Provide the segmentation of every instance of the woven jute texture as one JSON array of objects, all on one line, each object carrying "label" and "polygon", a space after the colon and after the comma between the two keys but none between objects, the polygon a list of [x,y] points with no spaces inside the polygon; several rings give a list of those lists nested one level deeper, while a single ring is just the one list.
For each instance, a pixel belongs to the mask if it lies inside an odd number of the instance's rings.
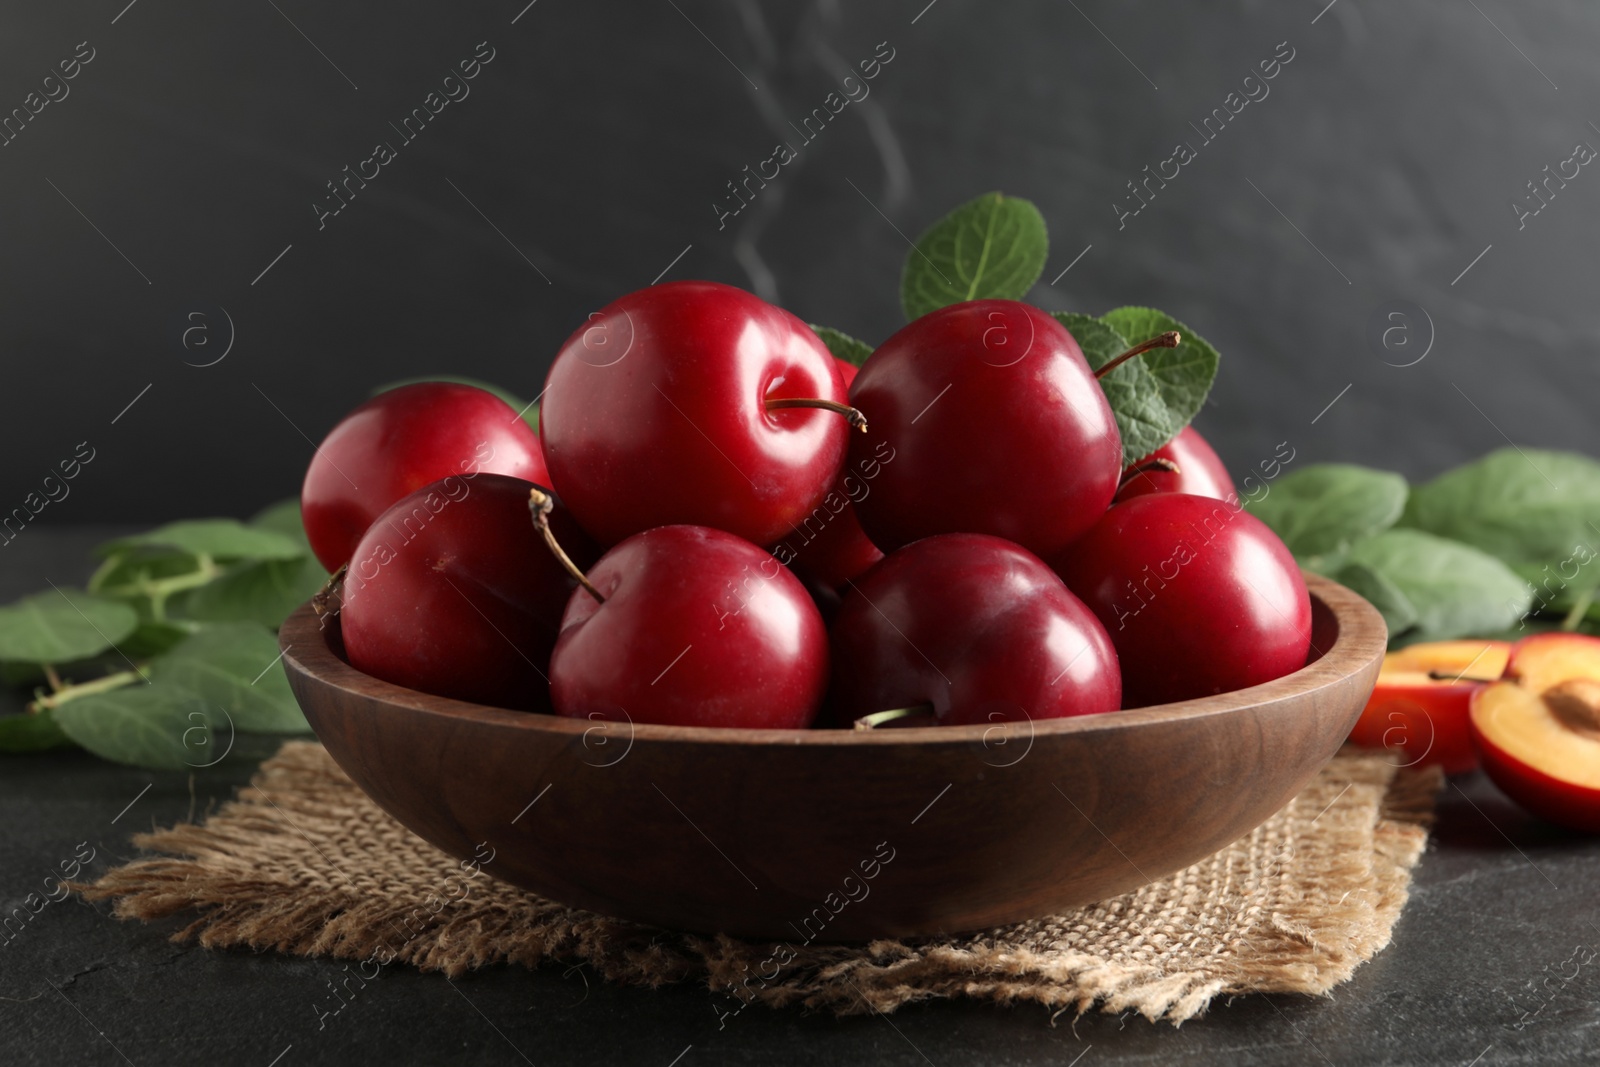
[{"label": "woven jute texture", "polygon": [[490,964],[582,963],[608,980],[651,986],[699,981],[737,1010],[748,1004],[801,1005],[837,1012],[887,1011],[923,999],[965,997],[1002,1003],[1033,1002],[1054,1009],[1129,1011],[1178,1023],[1198,1015],[1216,995],[1261,992],[1325,993],[1388,943],[1425,840],[1440,776],[1395,769],[1388,754],[1344,751],[1289,805],[1253,833],[1202,862],[1139,890],[1077,911],[958,937],[849,946],[789,946],[669,932],[573,909],[499,882],[472,861],[457,862],[416,837],[371,803],[315,743],[291,742],[261,767],[253,783],[209,818],[134,838],[151,855],[112,870],[82,892],[92,900],[113,900],[116,916],[149,920],[183,913],[194,918],[173,937],[213,948],[243,948],[346,959],[372,967],[398,962],[452,975]]}]

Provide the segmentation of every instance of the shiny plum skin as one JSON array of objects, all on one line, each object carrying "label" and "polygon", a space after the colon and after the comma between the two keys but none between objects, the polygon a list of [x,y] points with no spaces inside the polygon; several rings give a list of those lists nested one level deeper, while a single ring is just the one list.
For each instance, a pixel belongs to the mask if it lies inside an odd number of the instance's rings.
[{"label": "shiny plum skin", "polygon": [[786,536],[822,499],[843,465],[850,425],[839,413],[811,408],[766,409],[767,398],[816,398],[843,404],[847,396],[831,354],[811,329],[793,315],[733,286],[682,280],[631,292],[597,312],[564,343],[549,372],[541,415],[541,435],[553,485],[581,525],[607,545],[656,526],[691,523],[726,530],[757,544],[772,544]]},{"label": "shiny plum skin", "polygon": [[399,499],[446,476],[493,472],[548,486],[549,480],[537,435],[503,400],[481,389],[456,383],[424,382],[389,390],[361,404],[338,423],[318,447],[308,467],[301,494],[302,512],[307,536],[319,561],[331,572],[350,560],[356,545],[376,518]]},{"label": "shiny plum skin", "polygon": [[1012,540],[1044,558],[1062,549],[1092,525],[1112,502],[1122,469],[1120,436],[1111,409],[1072,335],[1047,313],[1013,300],[978,300],[945,307],[910,323],[882,344],[865,363],[851,389],[851,403],[867,416],[868,433],[851,435],[851,462],[872,454],[881,441],[892,447],[894,458],[856,510],[866,535],[886,553],[923,537],[946,532],[981,532]]},{"label": "shiny plum skin", "polygon": [[[344,584],[340,624],[347,659],[358,670],[398,685],[441,696],[520,710],[549,711],[548,664],[569,594],[576,583],[554,558],[532,521],[528,505],[531,483],[500,474],[445,478],[402,499],[380,516],[356,547]],[[563,509],[556,508],[550,524],[580,567],[599,553]]]},{"label": "shiny plum skin", "polygon": [[1141,496],[1115,506],[1082,538],[1051,561],[1068,586],[1097,614],[1115,644],[1122,668],[1124,707],[1140,707],[1234,691],[1278,678],[1305,666],[1312,633],[1309,594],[1293,556],[1268,526],[1230,503],[1188,494],[1160,493]]},{"label": "shiny plum skin", "polygon": [[843,726],[874,712],[928,703],[938,723],[956,725],[1025,721],[1113,711],[1120,706],[1121,684],[1114,646],[1099,621],[1041,560],[1016,544],[982,534],[945,534],[923,539],[890,554],[847,593],[831,629],[834,669],[829,706],[834,725]]},{"label": "shiny plum skin", "polygon": [[799,580],[764,550],[725,531],[687,524],[649,529],[614,546],[586,574],[605,599],[603,605],[581,588],[568,601],[550,666],[551,692],[556,712],[572,717],[684,726],[801,729],[812,724],[827,683],[829,665],[827,633],[817,609]]},{"label": "shiny plum skin", "polygon": [[[884,554],[866,537],[843,483],[835,487],[814,512],[821,520],[810,540],[791,538],[780,544],[779,551],[785,546],[797,546],[793,558],[786,562],[804,580],[826,589],[839,590],[884,558]],[[808,534],[813,525],[807,520],[800,529]],[[829,506],[843,504],[835,514]]]}]

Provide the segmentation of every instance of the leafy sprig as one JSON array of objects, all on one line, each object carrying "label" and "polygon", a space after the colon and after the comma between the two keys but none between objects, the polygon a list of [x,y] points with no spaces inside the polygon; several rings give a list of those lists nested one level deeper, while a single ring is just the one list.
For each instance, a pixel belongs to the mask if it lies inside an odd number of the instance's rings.
[{"label": "leafy sprig", "polygon": [[1413,488],[1398,474],[1347,464],[1318,464],[1284,476],[1247,507],[1277,532],[1305,568],[1333,577],[1366,596],[1384,614],[1394,645],[1461,636],[1517,636],[1552,627],[1600,633],[1600,609],[1594,598],[1600,586],[1600,463],[1578,454],[1511,447],[1498,450]]},{"label": "leafy sprig", "polygon": [[280,666],[275,630],[291,610],[314,594],[328,577],[312,555],[300,522],[298,502],[289,500],[269,508],[248,523],[227,519],[188,520],[101,544],[93,553],[101,561],[86,589],[54,588],[0,607],[0,677],[34,688],[27,714],[0,716],[0,752],[28,752],[76,745],[112,761],[154,768],[207,767],[231,749],[239,734],[294,734],[308,729]]}]

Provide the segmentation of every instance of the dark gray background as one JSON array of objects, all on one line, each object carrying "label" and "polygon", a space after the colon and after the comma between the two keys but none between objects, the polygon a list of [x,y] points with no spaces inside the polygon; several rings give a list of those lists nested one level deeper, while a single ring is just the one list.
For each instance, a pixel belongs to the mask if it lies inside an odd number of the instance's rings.
[{"label": "dark gray background", "polygon": [[[1067,275],[1034,291],[1043,307],[1092,311],[1143,302],[1171,311],[1222,349],[1224,366],[1201,426],[1239,475],[1289,440],[1303,461],[1356,460],[1426,476],[1506,442],[1591,450],[1597,178],[1586,169],[1519,233],[1510,198],[1596,133],[1600,11],[1585,3],[1431,2],[1281,2],[875,3],[636,2],[347,3],[101,0],[7,7],[0,39],[0,110],[13,107],[86,38],[97,57],[0,155],[0,311],[5,327],[0,511],[9,511],[84,439],[97,458],[39,522],[158,521],[183,515],[244,514],[296,490],[312,444],[376,383],[423,372],[479,375],[533,397],[554,351],[591,309],[668,272],[735,283],[876,343],[900,326],[897,277],[910,237],[957,203],[992,188],[1035,200],[1054,231],[1045,283],[1092,245]],[[863,104],[852,104],[724,231],[711,204],[746,164],[753,166],[883,40],[896,51]],[[1143,167],[1160,159],[1284,40],[1296,58],[1151,205],[1119,231],[1112,205]],[[346,164],[353,165],[484,39],[497,58],[321,232],[311,205]],[[1403,369],[1367,340],[1369,319],[1398,299],[1424,307],[1438,335],[1425,361]],[[207,308],[214,348],[185,351],[177,324]],[[218,307],[232,317],[237,341],[221,364],[198,369],[228,338]]]}]

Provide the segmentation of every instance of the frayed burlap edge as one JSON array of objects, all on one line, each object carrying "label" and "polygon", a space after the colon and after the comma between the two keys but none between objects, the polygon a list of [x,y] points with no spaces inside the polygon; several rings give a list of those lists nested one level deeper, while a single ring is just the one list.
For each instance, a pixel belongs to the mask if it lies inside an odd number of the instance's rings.
[{"label": "frayed burlap edge", "polygon": [[[386,964],[395,961],[453,976],[490,964],[582,963],[607,980],[652,987],[699,979],[735,1013],[748,1004],[799,1005],[847,1014],[892,1010],[922,999],[963,997],[1007,1004],[1029,1001],[1054,1010],[1129,1012],[1178,1024],[1203,1012],[1215,995],[1259,992],[1324,994],[1388,943],[1422,850],[1442,775],[1394,768],[1387,754],[1345,750],[1274,819],[1212,858],[1129,894],[1082,910],[956,938],[794,948],[664,931],[569,908],[494,880],[469,863],[457,864],[398,825],[360,793],[318,744],[291,741],[260,768],[251,785],[203,824],[187,823],[133,838],[138,846],[161,855],[132,861],[77,889],[91,900],[113,900],[115,916],[145,920],[198,913],[172,940]],[[446,902],[438,888],[452,879],[470,891]]]}]

